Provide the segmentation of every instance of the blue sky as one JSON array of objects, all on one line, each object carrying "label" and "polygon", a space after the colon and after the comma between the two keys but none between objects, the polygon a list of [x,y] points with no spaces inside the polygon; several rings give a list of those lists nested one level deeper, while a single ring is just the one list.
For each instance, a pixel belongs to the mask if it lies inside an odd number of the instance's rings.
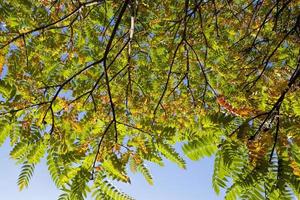
[{"label": "blue sky", "polygon": [[[166,160],[165,167],[161,167],[154,165],[147,165],[150,167],[154,180],[154,185],[152,186],[148,184],[140,174],[130,174],[131,178],[131,185],[125,184],[117,184],[120,189],[138,200],[219,200],[223,199],[222,193],[219,197],[214,192],[211,185],[211,179],[213,167],[213,158],[208,158],[197,162],[187,161],[187,170],[182,170],[174,164],[167,161]],[[30,184],[29,188],[19,192],[16,184],[18,175],[20,171],[20,167],[15,165],[14,161],[9,158],[9,146],[7,141],[0,149],[0,177],[1,199],[10,200],[56,200],[60,193],[53,184],[49,175],[44,161],[40,164],[36,166],[35,172]]]}]

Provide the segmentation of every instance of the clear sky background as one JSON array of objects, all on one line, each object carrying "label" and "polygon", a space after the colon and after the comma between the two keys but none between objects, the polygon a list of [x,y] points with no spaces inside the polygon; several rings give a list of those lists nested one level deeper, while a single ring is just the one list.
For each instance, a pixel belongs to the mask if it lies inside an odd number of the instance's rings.
[{"label": "clear sky background", "polygon": [[[176,166],[178,165],[165,161],[165,167],[161,167],[154,165],[147,165],[150,167],[154,180],[154,185],[152,186],[147,183],[141,174],[130,174],[132,184],[117,184],[122,191],[132,196],[137,200],[219,200],[223,199],[224,194],[217,196],[212,189],[211,178],[213,171],[213,158],[208,158],[197,162],[187,161],[187,168],[185,171]],[[60,193],[60,191],[56,189],[50,177],[44,160],[36,166],[35,172],[28,188],[20,192],[19,191],[17,185],[17,179],[20,172],[20,166],[16,166],[14,161],[9,158],[9,146],[7,141],[0,149],[0,181],[1,195],[0,199],[7,200],[56,200]]]}]

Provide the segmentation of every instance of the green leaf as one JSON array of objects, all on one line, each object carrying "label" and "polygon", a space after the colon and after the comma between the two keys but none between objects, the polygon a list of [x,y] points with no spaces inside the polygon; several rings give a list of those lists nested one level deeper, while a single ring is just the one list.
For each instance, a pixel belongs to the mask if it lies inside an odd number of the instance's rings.
[{"label": "green leaf", "polygon": [[102,163],[102,167],[114,178],[118,180],[120,180],[124,182],[130,182],[130,181],[129,177],[125,174],[125,171],[122,165],[119,161],[117,157],[113,156],[112,155],[111,159],[106,160]]},{"label": "green leaf", "polygon": [[2,146],[6,139],[9,135],[9,134],[12,129],[12,125],[7,122],[3,121],[1,121],[0,124],[0,147]]},{"label": "green leaf", "polygon": [[112,184],[105,180],[106,181],[102,181],[98,180],[96,183],[97,188],[95,188],[95,191],[94,191],[92,196],[97,200],[100,200],[108,198],[114,200],[133,200],[132,198],[126,195],[121,192],[116,188]]},{"label": "green leaf", "polygon": [[20,174],[18,178],[18,185],[20,190],[22,190],[27,187],[28,187],[29,183],[30,180],[33,175],[35,167],[35,165],[33,164],[29,164],[26,162],[25,162],[22,167],[21,173]]},{"label": "green leaf", "polygon": [[28,162],[34,164],[35,164],[39,163],[41,159],[44,155],[46,150],[46,146],[44,141],[42,140],[41,140],[34,145],[36,146],[34,146],[29,154],[28,158]]},{"label": "green leaf", "polygon": [[166,158],[175,163],[181,168],[185,169],[186,168],[186,164],[183,158],[181,158],[179,154],[175,151],[175,149],[171,147],[171,146],[167,144],[160,143],[156,145],[158,146],[157,147],[158,151],[162,153],[165,157]]},{"label": "green leaf", "polygon": [[207,137],[202,137],[201,139],[192,141],[193,142],[189,142],[183,145],[182,149],[186,156],[187,155],[190,159],[194,160],[198,160],[204,157],[212,156],[217,150],[218,149],[216,143],[214,143],[214,141]]},{"label": "green leaf", "polygon": [[143,175],[147,182],[151,185],[153,185],[153,179],[148,168],[143,164],[141,164],[137,166],[137,170]]}]

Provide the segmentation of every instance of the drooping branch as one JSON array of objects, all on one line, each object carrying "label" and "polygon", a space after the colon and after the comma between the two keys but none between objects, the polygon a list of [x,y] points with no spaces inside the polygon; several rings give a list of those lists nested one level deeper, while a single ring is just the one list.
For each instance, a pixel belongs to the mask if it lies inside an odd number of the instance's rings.
[{"label": "drooping branch", "polygon": [[275,133],[273,146],[271,152],[269,160],[270,164],[271,163],[275,149],[278,139],[279,135],[280,122],[279,115],[280,117],[279,113],[279,109],[277,115],[276,121],[277,120]]},{"label": "drooping branch", "polygon": [[205,89],[204,89],[202,97],[203,99],[203,101],[207,90],[207,87],[209,87],[209,90],[210,88],[216,97],[217,95],[215,91],[211,85],[207,76],[204,66],[203,66],[197,53],[193,47],[192,45],[187,42],[188,45],[191,49],[195,56],[199,66],[200,66],[201,71],[204,77],[205,85]]},{"label": "drooping branch", "polygon": [[118,140],[118,134],[117,130],[115,106],[113,102],[112,97],[109,80],[108,69],[107,62],[108,54],[109,54],[112,43],[116,34],[122,18],[124,14],[129,3],[129,0],[125,0],[125,1],[121,9],[117,19],[115,23],[114,27],[107,45],[105,50],[103,58],[103,62],[104,72],[107,89],[108,94],[110,102],[110,104],[112,112],[113,119],[115,132],[115,141],[117,144]]},{"label": "drooping branch", "polygon": [[51,122],[52,120],[51,125],[51,129],[49,134],[52,135],[53,131],[54,133],[55,123],[55,117],[54,112],[52,107],[50,107],[51,115]]},{"label": "drooping branch", "polygon": [[179,49],[179,48],[183,42],[183,38],[176,47],[174,52],[173,55],[169,69],[167,79],[162,93],[158,101],[158,103],[157,103],[153,113],[153,122],[154,120],[159,106],[160,106],[163,99],[168,88],[169,82],[170,80],[173,67],[173,66],[175,62],[176,55]]},{"label": "drooping branch", "polygon": [[215,23],[215,27],[218,38],[220,36],[219,33],[218,17],[218,13],[219,11],[217,9],[216,5],[215,0],[212,0],[214,9],[214,13]]}]

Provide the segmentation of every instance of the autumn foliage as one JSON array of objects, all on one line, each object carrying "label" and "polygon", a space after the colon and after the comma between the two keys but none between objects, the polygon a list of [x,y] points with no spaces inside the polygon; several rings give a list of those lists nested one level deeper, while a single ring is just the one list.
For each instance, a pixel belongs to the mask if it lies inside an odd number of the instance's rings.
[{"label": "autumn foliage", "polygon": [[172,0],[168,1],[128,0],[116,1],[92,0],[88,1],[50,0],[16,0],[0,2],[0,145],[9,140],[11,147],[10,157],[23,166],[18,181],[20,189],[27,187],[37,165],[45,155],[50,175],[62,194],[58,199],[83,200],[90,191],[95,199],[132,199],[115,188],[109,179],[130,183],[129,170],[143,174],[149,185],[156,182],[146,164],[152,162],[162,166],[164,159],[169,159],[183,169],[187,167],[184,159],[175,147],[181,144],[183,153],[190,159],[198,160],[206,156],[216,156],[212,186],[218,194],[222,188],[226,191],[226,199],[292,199],[300,195],[300,100],[300,5],[298,0],[221,0]]}]

